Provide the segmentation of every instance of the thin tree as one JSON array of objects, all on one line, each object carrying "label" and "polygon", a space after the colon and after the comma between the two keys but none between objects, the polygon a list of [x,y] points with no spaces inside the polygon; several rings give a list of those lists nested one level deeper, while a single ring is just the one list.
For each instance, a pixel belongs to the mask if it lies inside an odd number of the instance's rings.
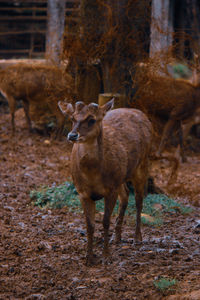
[{"label": "thin tree", "polygon": [[172,42],[173,22],[173,11],[172,2],[169,0],[152,0],[151,26],[151,31],[150,52],[150,56],[152,57],[158,52],[168,51],[169,47],[172,46]]},{"label": "thin tree", "polygon": [[48,13],[47,11],[48,17],[47,29],[46,42],[46,58],[52,61],[57,64],[59,64],[62,50],[63,42],[63,38],[65,19],[65,5],[66,1],[64,0],[48,0]]}]

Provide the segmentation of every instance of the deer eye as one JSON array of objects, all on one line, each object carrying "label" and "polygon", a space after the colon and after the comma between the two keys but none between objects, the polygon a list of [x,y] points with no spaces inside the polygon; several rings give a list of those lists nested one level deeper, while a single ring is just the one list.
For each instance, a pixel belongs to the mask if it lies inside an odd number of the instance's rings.
[{"label": "deer eye", "polygon": [[96,122],[96,120],[91,118],[91,119],[88,120],[88,127],[89,127],[93,126]]}]

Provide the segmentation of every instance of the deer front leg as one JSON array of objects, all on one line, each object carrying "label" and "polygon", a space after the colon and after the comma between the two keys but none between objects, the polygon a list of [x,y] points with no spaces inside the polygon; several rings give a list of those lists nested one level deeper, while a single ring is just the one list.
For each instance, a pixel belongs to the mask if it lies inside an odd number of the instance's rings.
[{"label": "deer front leg", "polygon": [[25,114],[26,120],[29,130],[29,132],[32,132],[32,126],[30,117],[29,112],[29,102],[26,100],[27,101],[23,100],[23,106]]},{"label": "deer front leg", "polygon": [[11,96],[7,96],[7,98],[9,106],[11,117],[11,121],[12,135],[16,134],[15,133],[15,114],[16,106],[16,102],[15,98]]},{"label": "deer front leg", "polygon": [[94,264],[93,245],[93,239],[95,224],[95,202],[89,198],[81,198],[81,201],[83,208],[85,216],[87,231],[87,248],[86,261],[86,265],[90,265]]}]

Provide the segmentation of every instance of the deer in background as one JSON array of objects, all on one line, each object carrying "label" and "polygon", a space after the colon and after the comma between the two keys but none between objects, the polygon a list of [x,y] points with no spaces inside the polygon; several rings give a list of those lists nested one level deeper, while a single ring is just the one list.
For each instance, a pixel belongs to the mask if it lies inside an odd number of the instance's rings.
[{"label": "deer in background", "polygon": [[186,156],[184,151],[183,130],[184,125],[190,122],[198,113],[200,106],[200,84],[194,85],[192,83],[182,80],[177,80],[167,77],[153,76],[143,81],[139,81],[138,85],[138,89],[133,99],[132,106],[141,110],[148,115],[154,126],[156,132],[156,127],[160,121],[165,122],[165,125],[162,133],[159,147],[157,153],[157,157],[162,157],[167,142],[174,133],[178,132],[179,155],[184,163],[186,160]]},{"label": "deer in background", "polygon": [[180,101],[176,103],[172,109],[169,114],[169,118],[163,130],[162,136],[157,155],[160,156],[163,151],[165,147],[166,142],[176,129],[178,132],[180,152],[180,156],[183,162],[186,162],[186,158],[184,148],[184,141],[189,133],[189,129],[191,128],[192,124],[197,124],[199,119],[200,103],[200,86],[194,86],[189,83],[181,82],[180,83],[183,89],[186,85],[188,92],[183,97],[183,92],[179,100]]},{"label": "deer in background", "polygon": [[104,255],[105,261],[109,256],[109,229],[111,216],[118,197],[120,202],[119,215],[116,221],[115,238],[117,243],[120,241],[123,218],[128,203],[129,191],[126,183],[131,182],[134,186],[136,206],[137,211],[136,216],[136,228],[135,237],[136,241],[142,241],[141,226],[141,214],[143,203],[143,199],[148,177],[148,163],[152,140],[152,126],[146,115],[139,110],[135,109],[122,108],[111,110],[114,104],[114,99],[102,106],[93,103],[86,105],[82,102],[77,102],[74,107],[70,104],[59,101],[59,106],[65,115],[69,115],[72,121],[72,129],[68,136],[68,140],[74,142],[71,157],[71,170],[73,181],[80,197],[84,212],[86,221],[88,237],[86,263],[90,264],[94,263],[93,248],[93,241],[95,214],[95,201],[104,198],[104,215],[103,219],[104,237]]},{"label": "deer in background", "polygon": [[11,117],[12,134],[15,134],[15,113],[17,101],[22,100],[27,123],[29,130],[32,131],[32,126],[29,111],[30,103],[39,107],[44,103],[44,107],[48,107],[52,113],[56,116],[57,124],[56,136],[60,136],[64,127],[65,119],[58,106],[56,98],[61,98],[65,99],[66,97],[70,98],[72,91],[72,78],[67,74],[63,74],[63,71],[57,67],[43,64],[38,65],[24,64],[21,63],[10,66],[4,69],[0,70],[0,91],[7,100],[9,105]]}]

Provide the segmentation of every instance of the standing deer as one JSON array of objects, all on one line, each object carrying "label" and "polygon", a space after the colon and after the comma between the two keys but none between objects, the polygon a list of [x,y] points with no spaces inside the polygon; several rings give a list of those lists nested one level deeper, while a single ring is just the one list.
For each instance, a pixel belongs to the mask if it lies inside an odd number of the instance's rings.
[{"label": "standing deer", "polygon": [[68,135],[68,140],[74,142],[71,157],[71,169],[73,181],[80,197],[86,220],[88,241],[87,248],[86,263],[91,264],[94,262],[93,251],[94,217],[95,219],[95,201],[104,198],[104,215],[103,219],[104,237],[104,249],[103,253],[106,260],[109,256],[109,238],[108,234],[109,230],[111,216],[118,197],[120,201],[119,215],[116,221],[115,238],[118,243],[121,239],[121,231],[124,214],[128,203],[129,191],[127,187],[127,182],[131,182],[134,186],[136,206],[137,211],[136,218],[136,230],[135,235],[136,241],[142,241],[141,226],[141,215],[144,193],[146,186],[148,175],[148,157],[151,149],[152,135],[152,127],[150,122],[144,113],[136,109],[123,108],[111,110],[114,104],[114,98],[101,107],[94,103],[86,105],[82,102],[77,102],[74,107],[70,104],[59,101],[59,105],[64,114],[69,115],[73,123],[71,132]]},{"label": "standing deer", "polygon": [[144,82],[139,82],[139,87],[134,97],[133,106],[145,112],[149,116],[150,120],[152,119],[152,125],[158,123],[153,120],[161,120],[165,122],[165,125],[162,133],[159,147],[156,156],[161,157],[167,142],[173,134],[174,132],[178,132],[178,141],[180,153],[180,156],[183,162],[186,161],[186,156],[184,150],[183,132],[182,127],[193,119],[198,113],[200,106],[200,83],[195,86],[192,83],[181,80],[176,80],[172,78],[155,76]]},{"label": "standing deer", "polygon": [[163,130],[160,144],[158,149],[157,156],[161,156],[166,144],[166,142],[176,129],[178,131],[179,143],[180,155],[182,162],[186,162],[187,160],[184,149],[184,140],[188,134],[187,129],[189,132],[189,126],[191,129],[191,122],[198,122],[198,117],[200,106],[200,86],[193,86],[188,83],[186,83],[188,89],[190,93],[186,93],[182,99],[180,96],[178,104],[176,103],[169,114],[169,118]]}]

